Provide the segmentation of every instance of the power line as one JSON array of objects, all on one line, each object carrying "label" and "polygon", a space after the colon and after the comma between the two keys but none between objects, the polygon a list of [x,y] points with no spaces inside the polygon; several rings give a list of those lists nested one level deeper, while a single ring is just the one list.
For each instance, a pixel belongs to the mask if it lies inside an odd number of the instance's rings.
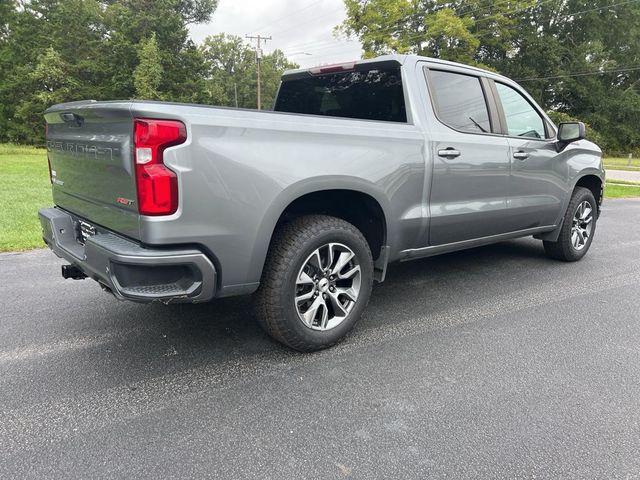
[{"label": "power line", "polygon": [[[468,16],[472,13],[481,12],[487,12],[492,9],[506,4],[510,2],[510,0],[505,0],[507,1],[500,2],[490,5],[483,7],[479,7],[475,9],[467,10],[463,10],[458,13],[456,11],[457,16],[461,17]],[[561,2],[563,0],[543,0],[532,5],[525,7],[517,7],[512,10],[508,10],[504,15],[510,15],[510,14],[531,9],[536,8],[552,1],[557,1]],[[484,21],[486,19],[480,19]]]},{"label": "power line", "polygon": [[605,70],[585,72],[564,74],[550,76],[540,77],[531,77],[515,80],[521,82],[541,80],[556,79],[568,77],[575,77],[597,75],[612,73],[619,73],[632,71],[636,71],[640,70],[640,66],[631,66],[629,67],[609,70]]},{"label": "power line", "polygon": [[258,31],[263,30],[287,19],[296,14],[306,10],[318,4],[323,2],[325,0],[316,0],[316,1],[304,7],[294,11],[287,13],[287,14],[277,18],[271,22],[264,25],[260,28],[253,30]]},{"label": "power line", "polygon": [[297,44],[287,45],[286,50],[299,49],[303,49],[319,47],[326,45],[335,45],[339,43],[342,44],[353,44],[358,42],[354,40],[343,40],[336,39],[332,40],[326,40]]},{"label": "power line", "polygon": [[[627,1],[575,12],[570,12],[557,18],[561,19],[590,12],[597,11],[638,2],[639,0],[627,0]],[[542,6],[556,0],[543,0],[527,7],[519,7],[506,11],[501,15],[508,16],[521,12]],[[487,11],[498,6],[508,3],[511,0],[506,0],[492,5],[461,11],[457,16],[465,16],[474,13]],[[289,32],[305,25],[313,21],[327,17],[328,13],[320,17],[315,18],[279,32],[280,34]],[[384,29],[372,30],[371,33],[382,34],[389,33],[401,29],[400,25]],[[322,44],[322,42],[318,43],[305,43],[303,48],[301,44],[289,46],[289,48],[299,48],[308,49]],[[412,41],[420,38],[424,36],[424,32],[420,32],[416,34],[405,38],[404,41]],[[474,24],[494,20],[493,16],[482,18],[475,21]],[[318,1],[294,12],[295,13],[306,10],[319,3]],[[490,32],[486,35],[476,36],[476,38],[481,38],[487,36],[493,36],[494,32]],[[278,22],[291,16],[291,14],[281,18]],[[443,9],[436,9],[434,13],[438,11]],[[563,1],[559,0],[559,4]]]},{"label": "power line", "polygon": [[470,13],[474,13],[478,11],[487,11],[498,6],[501,6],[510,2],[512,0],[503,0],[505,1],[495,3],[491,5],[487,5],[483,7],[479,7],[467,10],[462,10],[459,15],[461,16],[464,15],[469,15]]},{"label": "power line", "polygon": [[[560,19],[597,11],[613,8],[624,5],[635,3],[640,0],[627,0],[627,1],[615,3],[582,11],[571,12],[562,15],[557,18]],[[555,0],[543,0],[527,7],[518,7],[501,14],[507,16],[542,6]],[[508,2],[509,0],[486,7],[480,7],[473,9],[460,12],[458,16],[463,16],[472,13],[490,10],[490,9]],[[405,37],[402,40],[406,42],[412,42],[415,40],[420,40],[425,38],[425,32],[417,32],[416,34]],[[401,25],[385,29],[375,30],[371,30],[371,33],[378,34],[390,33],[402,29]],[[331,42],[322,42],[316,43],[306,43],[304,49],[311,49],[322,48],[323,44],[331,45]],[[480,35],[476,35],[475,38],[482,38],[494,36],[496,32],[487,32],[486,34]],[[482,18],[475,21],[475,24],[486,21],[493,20],[494,16]],[[302,26],[310,22],[308,21],[291,28],[284,30],[284,32],[288,32]],[[299,45],[293,45],[288,48],[303,48]],[[562,4],[562,0],[558,1]]]},{"label": "power line", "polygon": [[[299,23],[294,27],[281,30],[277,32],[280,36],[291,31],[294,31],[310,23],[327,17],[340,9],[336,9],[326,13],[322,16]],[[495,7],[509,2],[510,0],[505,1],[492,5],[486,6],[460,12],[459,16],[481,11],[487,11]],[[529,7],[519,7],[504,13],[503,15],[510,15],[548,3],[555,0],[544,0]],[[296,13],[306,10],[319,3],[320,0],[295,11],[267,25],[272,25],[280,22]],[[309,43],[289,46],[290,49],[310,49],[323,44],[323,42],[318,43],[313,42]],[[399,29],[399,27],[392,27],[387,29],[377,30],[374,33],[387,33]],[[491,20],[494,18],[490,17],[476,20],[475,24],[484,21]],[[441,10],[449,7],[445,7],[440,9],[436,9],[434,13]],[[409,37],[409,41],[418,37]],[[331,45],[331,42],[325,42],[325,44]],[[418,34],[422,37],[423,33]]]},{"label": "power line", "polygon": [[[558,18],[564,18],[573,16],[584,13],[611,8],[640,1],[640,0],[629,0],[627,1],[587,10],[568,13]],[[420,40],[425,38],[425,32],[420,32],[401,39],[406,42],[411,42],[415,40]],[[496,32],[488,32],[482,35],[473,35],[477,39],[494,36]],[[530,7],[518,10],[521,11],[532,8],[548,3],[553,0],[546,0]],[[391,29],[385,29],[372,32],[373,33],[387,33],[390,31],[397,30],[399,28],[395,27]],[[510,15],[517,12],[514,9],[513,11],[507,12],[503,15]],[[480,22],[491,18],[476,20],[476,24]]]},{"label": "power line", "polygon": [[294,26],[294,27],[279,31],[278,34],[281,35],[288,32],[297,30],[298,29],[303,26],[313,22],[318,22],[316,21],[321,20],[330,16],[334,14],[337,10],[333,10],[331,11],[325,13],[325,14],[318,17],[313,18],[303,22],[301,22]]},{"label": "power line", "polygon": [[[586,13],[603,10],[637,2],[640,0],[628,0],[626,1],[586,10],[571,12],[557,18],[561,19]],[[542,6],[556,0],[544,0],[528,7],[521,7],[506,11],[501,15],[508,16]],[[370,30],[371,33],[378,34],[384,34],[393,32],[397,30],[401,30],[401,26],[394,26],[386,29]],[[426,32],[419,32],[414,35],[405,38],[406,41],[411,41],[424,36]],[[494,16],[489,16],[474,21],[474,25],[486,21],[495,20]],[[482,38],[486,36],[492,36],[494,32],[488,32],[487,34],[474,37],[478,38]],[[489,10],[486,8],[479,8],[474,10],[465,12],[468,14],[474,12],[472,11]],[[458,16],[462,16],[466,13],[462,11]],[[502,2],[503,4],[507,2]],[[434,13],[438,11],[437,9]]]},{"label": "power line", "polygon": [[[544,0],[528,7],[523,7],[508,11],[503,14],[505,16],[509,16],[521,12],[536,8],[556,0]],[[474,25],[481,22],[495,19],[491,16],[486,16],[488,17],[481,18],[477,20],[474,20]],[[638,0],[633,0],[636,1]]]},{"label": "power line", "polygon": [[[303,22],[291,28],[277,32],[281,35],[297,29],[312,22],[329,16],[332,12],[331,12],[320,17]],[[322,44],[323,42],[318,43],[312,42],[310,43],[293,45],[288,48],[297,48],[308,49]],[[372,30],[377,34],[389,33],[402,28],[399,26],[395,26],[386,29]],[[405,39],[410,41],[414,39],[424,35],[424,31]],[[504,14],[505,15],[509,15],[528,8],[533,8],[531,7],[527,7],[522,9],[515,9]],[[541,5],[556,0],[546,0],[537,5]],[[486,18],[475,21],[477,23],[491,19],[493,18]],[[441,8],[435,11],[443,10]],[[483,9],[475,9],[478,10],[485,10]]]},{"label": "power line", "polygon": [[360,44],[355,42],[345,43],[339,43],[328,41],[317,44],[305,47],[294,47],[296,46],[287,47],[284,51],[285,55],[291,52],[300,50],[312,52],[321,50],[346,49],[353,47]]},{"label": "power line", "polygon": [[593,12],[624,5],[638,2],[640,0],[629,0],[627,1],[618,3],[586,10],[571,13],[563,15],[562,15],[557,19],[562,19],[568,17],[580,14]]},{"label": "power line", "polygon": [[[507,16],[538,7],[557,0],[543,0],[533,5],[526,7],[519,7],[503,12],[502,15]],[[458,17],[462,17],[469,14],[469,13],[487,11],[494,7],[508,3],[508,0],[487,7],[487,6],[465,11],[458,12],[454,11]],[[401,25],[385,28],[387,29],[368,30],[373,33],[388,33],[402,29]],[[495,15],[486,17],[474,21],[474,25],[481,22],[495,19]],[[434,14],[450,7],[445,7],[433,10],[430,14]],[[640,0],[631,0],[635,2]]]}]

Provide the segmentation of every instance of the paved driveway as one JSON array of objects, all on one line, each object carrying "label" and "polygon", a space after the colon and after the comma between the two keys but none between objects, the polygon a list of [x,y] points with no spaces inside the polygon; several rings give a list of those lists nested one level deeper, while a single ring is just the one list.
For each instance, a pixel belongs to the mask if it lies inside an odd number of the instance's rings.
[{"label": "paved driveway", "polygon": [[608,201],[590,254],[580,263],[564,264],[545,259],[540,242],[525,239],[392,267],[386,283],[376,286],[370,306],[357,331],[333,350],[311,355],[296,354],[270,341],[254,324],[247,299],[230,299],[200,306],[145,306],[115,301],[90,281],[63,281],[59,276],[59,261],[46,251],[0,256],[0,478],[367,478],[639,478],[640,466],[640,200]]},{"label": "paved driveway", "polygon": [[616,170],[608,169],[606,172],[606,178],[613,181],[618,180],[636,182],[640,183],[640,171],[632,171]]}]

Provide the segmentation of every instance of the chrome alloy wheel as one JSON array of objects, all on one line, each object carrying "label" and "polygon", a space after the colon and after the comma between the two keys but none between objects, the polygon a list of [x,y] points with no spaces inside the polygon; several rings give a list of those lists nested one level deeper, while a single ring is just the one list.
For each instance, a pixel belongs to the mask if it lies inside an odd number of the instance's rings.
[{"label": "chrome alloy wheel", "polygon": [[585,248],[591,235],[593,228],[593,207],[589,201],[584,201],[579,204],[574,215],[571,231],[571,242],[574,249],[579,251]]},{"label": "chrome alloy wheel", "polygon": [[296,279],[296,289],[295,304],[298,316],[305,326],[314,330],[326,331],[336,327],[344,321],[355,305],[360,291],[361,281],[361,269],[355,253],[348,247],[339,243],[329,243],[318,248],[307,257]]}]

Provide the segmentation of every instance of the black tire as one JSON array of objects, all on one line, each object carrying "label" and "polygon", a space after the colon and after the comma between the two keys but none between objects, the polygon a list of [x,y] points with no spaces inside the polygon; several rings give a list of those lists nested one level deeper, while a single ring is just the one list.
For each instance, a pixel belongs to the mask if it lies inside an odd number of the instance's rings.
[{"label": "black tire", "polygon": [[[297,218],[285,224],[276,231],[268,254],[259,289],[256,294],[256,314],[260,324],[268,334],[276,340],[298,351],[307,352],[323,349],[332,346],[344,338],[353,328],[359,319],[369,300],[373,281],[373,261],[369,246],[362,234],[355,226],[341,219],[323,215],[309,215]],[[296,293],[296,280],[300,270],[315,250],[325,245],[336,242],[347,246],[354,254],[360,266],[360,288],[359,293],[348,314],[336,327],[323,331],[315,330],[304,324],[299,315],[295,299]]]},{"label": "black tire", "polygon": [[[595,233],[598,213],[598,207],[593,194],[589,189],[581,187],[577,187],[573,193],[564,217],[563,223],[558,240],[554,242],[548,241],[543,242],[546,255],[551,258],[567,262],[572,262],[577,261],[584,257],[589,249]],[[572,240],[572,230],[574,223],[574,218],[578,208],[584,202],[588,202],[592,210],[592,227],[589,236],[581,250],[574,247]]]}]

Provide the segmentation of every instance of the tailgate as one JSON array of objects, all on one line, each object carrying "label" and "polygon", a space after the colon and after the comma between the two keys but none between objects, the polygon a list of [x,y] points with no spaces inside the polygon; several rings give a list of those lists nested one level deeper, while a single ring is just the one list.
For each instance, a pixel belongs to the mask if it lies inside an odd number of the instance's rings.
[{"label": "tailgate", "polygon": [[137,206],[132,140],[133,124],[130,102],[76,102],[54,106],[45,113],[47,128],[47,149],[52,172],[53,196],[55,204],[98,225],[133,238],[139,238],[139,218]]}]

